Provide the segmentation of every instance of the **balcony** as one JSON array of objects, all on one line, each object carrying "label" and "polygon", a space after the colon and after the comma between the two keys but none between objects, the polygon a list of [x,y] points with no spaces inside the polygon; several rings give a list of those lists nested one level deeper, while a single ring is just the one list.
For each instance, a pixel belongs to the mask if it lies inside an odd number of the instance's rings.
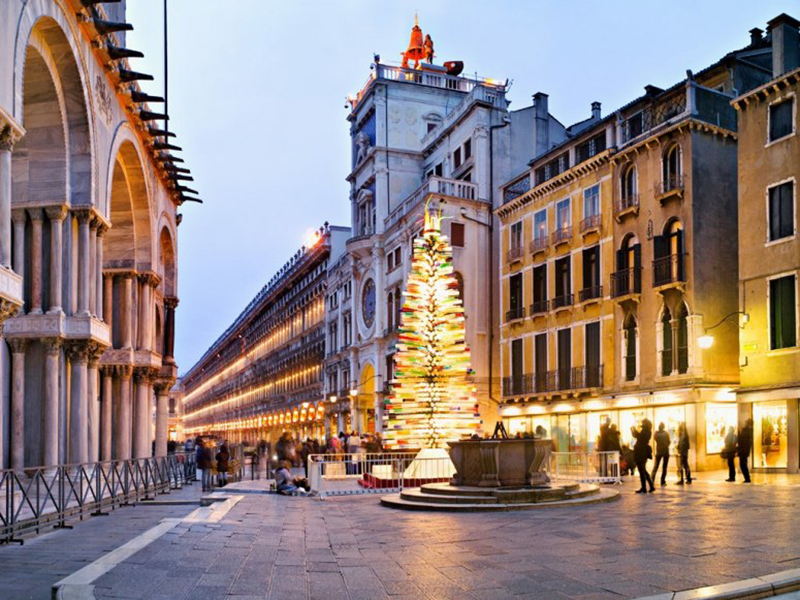
[{"label": "balcony", "polygon": [[507,251],[506,256],[507,263],[512,264],[516,262],[521,261],[524,255],[524,251],[522,245],[512,247]]},{"label": "balcony", "polygon": [[396,223],[400,221],[407,215],[414,213],[416,209],[421,209],[427,196],[436,195],[459,199],[478,201],[478,186],[474,183],[460,180],[448,179],[436,176],[431,176],[424,183],[397,206],[384,221],[386,231]]},{"label": "balcony", "polygon": [[531,393],[533,389],[533,374],[524,374],[526,375],[521,375],[506,377],[503,378],[502,387],[502,392],[503,396],[513,396],[527,394]]},{"label": "balcony", "polygon": [[685,282],[684,269],[684,254],[671,254],[671,255],[655,259],[653,262],[653,288],[661,288],[679,286]]},{"label": "balcony", "polygon": [[571,367],[538,373],[504,377],[502,383],[502,396],[515,396],[553,392],[588,390],[603,387],[603,365],[589,366]]},{"label": "balcony", "polygon": [[683,198],[684,194],[684,184],[682,175],[678,174],[671,174],[660,182],[656,183],[654,187],[654,194],[657,200],[662,204],[672,198]]},{"label": "balcony", "polygon": [[506,322],[511,322],[520,320],[525,318],[525,310],[524,306],[512,308],[506,312]]},{"label": "balcony", "polygon": [[611,296],[616,299],[628,299],[629,297],[641,294],[641,267],[632,267],[613,272],[611,275]]},{"label": "balcony", "polygon": [[572,226],[564,226],[554,231],[551,236],[552,243],[555,247],[563,243],[569,243],[571,239],[572,235]]},{"label": "balcony", "polygon": [[589,301],[602,299],[603,295],[603,289],[602,285],[596,285],[598,286],[593,286],[582,289],[579,293],[579,301],[582,303],[589,302]]},{"label": "balcony", "polygon": [[545,253],[549,245],[548,241],[548,237],[545,235],[541,235],[543,236],[536,237],[530,242],[529,247],[530,252],[533,256],[540,252]]},{"label": "balcony", "polygon": [[557,310],[563,308],[571,307],[574,303],[574,294],[565,294],[554,297],[552,301],[552,309]]},{"label": "balcony", "polygon": [[543,314],[548,312],[549,304],[549,300],[544,300],[535,302],[530,305],[530,317]]},{"label": "balcony", "polygon": [[599,213],[585,218],[581,221],[580,226],[580,230],[582,235],[587,235],[594,232],[600,233],[601,229],[602,217]]},{"label": "balcony", "polygon": [[627,215],[636,215],[639,211],[639,197],[637,193],[616,199],[614,203],[614,217],[619,222]]}]

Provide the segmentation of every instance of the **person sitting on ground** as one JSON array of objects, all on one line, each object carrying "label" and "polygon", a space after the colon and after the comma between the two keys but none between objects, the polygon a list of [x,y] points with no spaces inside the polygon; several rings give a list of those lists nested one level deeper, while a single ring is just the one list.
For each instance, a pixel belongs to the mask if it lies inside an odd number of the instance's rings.
[{"label": "person sitting on ground", "polygon": [[290,471],[292,464],[288,461],[283,461],[275,476],[276,480],[276,488],[279,494],[290,496],[296,495],[310,491],[307,480],[300,478],[293,477]]}]

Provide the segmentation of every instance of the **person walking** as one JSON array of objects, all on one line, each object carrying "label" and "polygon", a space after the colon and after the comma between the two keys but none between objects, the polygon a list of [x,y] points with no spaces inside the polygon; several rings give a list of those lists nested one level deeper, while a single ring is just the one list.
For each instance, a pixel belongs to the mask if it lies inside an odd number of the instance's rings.
[{"label": "person walking", "polygon": [[224,487],[227,483],[227,475],[229,468],[229,460],[230,456],[227,445],[223,443],[215,457],[217,466],[218,478],[218,487]]},{"label": "person walking", "polygon": [[735,482],[736,473],[735,464],[735,460],[737,453],[737,437],[734,429],[731,425],[725,438],[724,447],[722,454],[722,457],[727,460],[729,473],[729,476],[726,482]]},{"label": "person walking", "polygon": [[[684,482],[691,484],[692,480],[691,473],[688,461],[688,457],[690,448],[690,442],[685,422],[681,422],[678,429],[678,436],[677,449],[679,457],[679,464],[680,480],[678,481],[678,485],[684,485]],[[684,475],[687,479],[684,481]]]},{"label": "person walking", "polygon": [[650,478],[655,481],[658,472],[659,466],[663,464],[662,468],[660,486],[666,486],[666,477],[669,460],[669,455],[671,440],[669,434],[665,428],[665,424],[661,422],[657,431],[654,436],[656,447],[655,465]]},{"label": "person walking", "polygon": [[751,483],[748,463],[752,449],[753,429],[753,419],[747,419],[744,427],[740,430],[738,438],[737,451],[741,473],[744,479],[744,483]]},{"label": "person walking", "polygon": [[212,472],[212,464],[210,448],[199,438],[196,445],[197,451],[196,457],[197,467],[201,470],[202,476],[202,491],[213,491]]},{"label": "person walking", "polygon": [[650,441],[652,436],[652,424],[646,417],[642,422],[640,430],[632,426],[631,432],[636,441],[633,450],[635,463],[640,476],[641,488],[635,492],[646,494],[648,491],[652,493],[655,489],[650,474],[647,470],[647,462],[652,456],[652,449],[650,445]]}]

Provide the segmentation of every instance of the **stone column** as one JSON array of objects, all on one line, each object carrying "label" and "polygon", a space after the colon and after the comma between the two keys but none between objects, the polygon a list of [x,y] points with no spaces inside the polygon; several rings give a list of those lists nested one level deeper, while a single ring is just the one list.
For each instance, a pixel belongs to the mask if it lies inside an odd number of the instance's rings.
[{"label": "stone column", "polygon": [[99,444],[100,456],[100,461],[108,461],[112,460],[112,407],[113,385],[113,366],[101,366],[102,380],[102,399],[100,405],[100,440]]},{"label": "stone column", "polygon": [[90,233],[91,211],[86,209],[74,211],[78,219],[79,228],[78,233],[78,274],[77,313],[82,316],[89,316],[90,296]]},{"label": "stone column", "polygon": [[50,314],[55,314],[64,313],[61,305],[62,299],[63,228],[63,222],[67,214],[66,206],[62,206],[47,208],[46,211],[51,227],[50,260],[50,306],[48,312]]},{"label": "stone column", "polygon": [[12,354],[11,375],[11,439],[10,452],[12,469],[19,471],[23,470],[25,463],[24,453],[25,441],[24,437],[25,381],[25,356],[28,340],[24,339],[8,339]]},{"label": "stone column", "polygon": [[69,436],[68,443],[68,464],[80,464],[88,462],[89,449],[88,422],[88,383],[87,378],[88,344],[84,340],[71,343],[69,348],[70,370]]},{"label": "stone column", "polygon": [[59,465],[59,424],[60,420],[59,401],[59,360],[62,343],[61,338],[50,338],[44,341],[46,353],[45,366],[44,399],[44,428],[43,445],[44,449],[43,460],[43,466],[49,466]]},{"label": "stone column", "polygon": [[88,270],[87,275],[88,281],[87,285],[89,290],[88,299],[89,297],[89,313],[95,316],[99,314],[97,307],[97,301],[99,290],[97,283],[97,234],[99,223],[96,217],[93,214],[90,220],[89,243]]},{"label": "stone column", "polygon": [[114,278],[113,274],[109,273],[103,275],[101,271],[101,275],[103,278],[104,284],[104,288],[102,300],[103,307],[102,314],[102,318],[110,327],[113,326],[113,288]]},{"label": "stone column", "polygon": [[99,319],[104,320],[104,309],[105,307],[104,300],[103,261],[104,257],[104,236],[107,229],[106,225],[98,221],[98,226],[96,234],[96,247],[95,274],[96,299],[94,312]]},{"label": "stone column", "polygon": [[87,368],[88,428],[88,458],[90,462],[96,462],[100,460],[100,434],[101,430],[99,396],[99,361],[104,349],[100,346],[96,344],[92,344],[89,350]]},{"label": "stone column", "polygon": [[122,333],[122,349],[128,349],[132,348],[132,306],[133,292],[132,281],[133,273],[123,273],[123,287],[121,297],[121,317],[120,321]]},{"label": "stone column", "polygon": [[175,310],[178,304],[178,299],[173,297],[169,297],[164,299],[165,311],[164,342],[164,364],[174,364],[174,347],[175,325]]},{"label": "stone column", "polygon": [[145,350],[152,350],[152,330],[151,326],[152,318],[152,287],[153,277],[151,273],[146,273],[139,276],[141,284],[139,324],[139,348]]},{"label": "stone column", "polygon": [[32,222],[31,267],[31,308],[29,312],[32,314],[42,314],[42,226],[43,214],[41,209],[28,209],[28,214]]},{"label": "stone column", "polygon": [[12,166],[11,155],[14,145],[20,136],[6,123],[0,123],[0,266],[10,270],[12,257],[11,248],[11,233],[12,175]]},{"label": "stone column", "polygon": [[156,417],[155,446],[155,456],[165,456],[167,452],[168,422],[168,394],[170,386],[170,382],[161,381],[155,386],[156,400]]},{"label": "stone column", "polygon": [[148,422],[149,424],[148,414],[151,409],[149,399],[149,369],[136,367],[134,371],[135,395],[134,417],[133,440],[133,453],[132,457],[136,459],[150,456]]},{"label": "stone column", "polygon": [[116,415],[115,458],[118,460],[126,460],[131,458],[131,378],[133,370],[130,365],[121,365],[116,367],[116,371],[120,382],[120,393],[117,399],[116,406]]},{"label": "stone column", "polygon": [[[12,215],[14,230],[14,247],[13,268],[14,272],[24,278],[25,274],[25,237],[26,211],[23,209],[13,209]],[[3,240],[0,244],[7,243]],[[8,242],[10,244],[10,237]]]}]

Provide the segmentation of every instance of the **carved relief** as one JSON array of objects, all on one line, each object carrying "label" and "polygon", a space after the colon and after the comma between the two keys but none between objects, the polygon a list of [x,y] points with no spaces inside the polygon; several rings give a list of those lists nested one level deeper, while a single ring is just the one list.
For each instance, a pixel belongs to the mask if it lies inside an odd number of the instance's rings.
[{"label": "carved relief", "polygon": [[96,78],[95,85],[98,109],[104,120],[107,126],[111,125],[113,117],[112,108],[112,97],[105,80],[101,75],[97,75]]},{"label": "carved relief", "polygon": [[362,131],[356,135],[355,142],[357,148],[356,165],[360,164],[366,157],[371,145],[369,137],[366,133]]}]

